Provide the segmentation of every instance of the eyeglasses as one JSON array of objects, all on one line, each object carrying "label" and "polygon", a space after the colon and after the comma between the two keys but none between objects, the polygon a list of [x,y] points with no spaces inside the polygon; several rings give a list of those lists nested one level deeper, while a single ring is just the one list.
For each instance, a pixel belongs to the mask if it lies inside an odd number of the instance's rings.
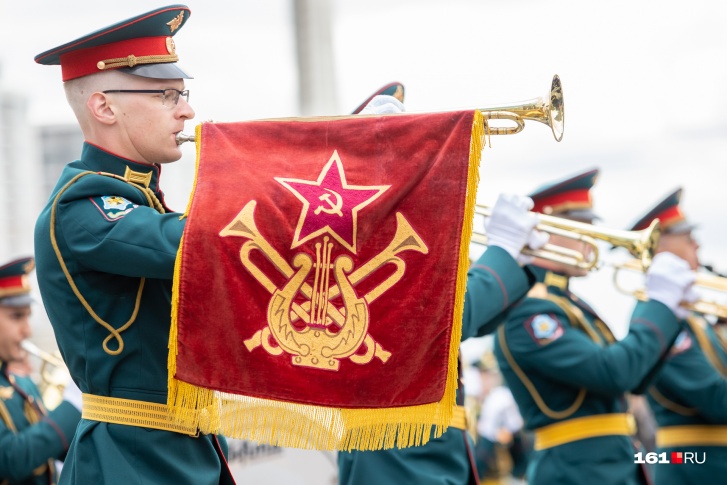
[{"label": "eyeglasses", "polygon": [[182,95],[187,103],[189,100],[189,90],[179,90],[169,88],[171,89],[155,90],[109,90],[101,91],[105,94],[110,93],[138,93],[157,94],[161,94],[162,104],[167,107],[173,107],[177,105],[181,95]]}]

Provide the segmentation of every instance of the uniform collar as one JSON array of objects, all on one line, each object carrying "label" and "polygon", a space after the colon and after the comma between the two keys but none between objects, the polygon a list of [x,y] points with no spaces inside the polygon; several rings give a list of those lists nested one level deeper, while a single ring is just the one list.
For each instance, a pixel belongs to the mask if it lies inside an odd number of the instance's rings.
[{"label": "uniform collar", "polygon": [[562,292],[567,292],[568,290],[569,277],[565,274],[559,273],[537,266],[531,265],[529,268],[535,276],[537,280],[537,282],[545,284],[550,289],[556,289]]},{"label": "uniform collar", "polygon": [[103,149],[88,142],[84,142],[81,157],[81,162],[91,170],[97,172],[105,172],[120,176],[129,181],[148,188],[155,192],[159,191],[159,181],[161,169],[160,165],[147,165],[132,161],[115,155]]}]

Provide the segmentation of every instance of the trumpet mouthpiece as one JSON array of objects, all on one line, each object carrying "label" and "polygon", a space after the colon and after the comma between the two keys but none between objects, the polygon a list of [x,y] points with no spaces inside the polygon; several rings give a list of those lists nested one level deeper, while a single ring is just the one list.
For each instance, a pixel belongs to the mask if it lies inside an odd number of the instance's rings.
[{"label": "trumpet mouthpiece", "polygon": [[197,140],[196,139],[195,135],[188,135],[181,132],[179,132],[176,136],[176,141],[177,145],[180,145],[186,142],[194,142]]}]

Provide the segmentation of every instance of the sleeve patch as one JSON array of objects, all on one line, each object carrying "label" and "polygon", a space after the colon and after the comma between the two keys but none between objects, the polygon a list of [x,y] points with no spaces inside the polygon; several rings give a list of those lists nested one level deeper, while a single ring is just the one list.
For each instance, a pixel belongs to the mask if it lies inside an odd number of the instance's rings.
[{"label": "sleeve patch", "polygon": [[682,330],[675,341],[674,345],[671,349],[670,354],[673,355],[679,354],[686,351],[692,346],[692,340],[690,335],[686,330]]},{"label": "sleeve patch", "polygon": [[106,219],[110,221],[116,221],[123,217],[137,207],[139,206],[120,196],[102,196],[100,197],[94,197],[90,199],[91,201]]},{"label": "sleeve patch", "polygon": [[536,343],[539,345],[546,345],[560,338],[564,333],[564,329],[559,320],[552,315],[548,314],[539,314],[534,316],[525,322],[525,326],[528,332]]}]

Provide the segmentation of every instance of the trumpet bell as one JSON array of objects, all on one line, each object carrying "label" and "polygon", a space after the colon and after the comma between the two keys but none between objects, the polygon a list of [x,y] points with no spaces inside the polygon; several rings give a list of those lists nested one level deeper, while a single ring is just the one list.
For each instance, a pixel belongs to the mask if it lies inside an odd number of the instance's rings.
[{"label": "trumpet bell", "polygon": [[549,92],[545,99],[540,97],[525,101],[504,106],[479,108],[487,119],[499,119],[513,121],[517,125],[513,127],[497,127],[487,126],[490,134],[500,135],[517,134],[524,128],[524,120],[538,121],[549,126],[557,143],[562,140],[564,129],[564,103],[562,83],[558,75],[554,75]]},{"label": "trumpet bell", "polygon": [[71,379],[70,374],[62,358],[47,352],[41,349],[27,339],[20,343],[25,351],[41,360],[40,375],[40,380],[37,384],[45,406],[49,410],[54,410],[63,400],[63,392],[67,384]]},{"label": "trumpet bell", "polygon": [[560,142],[562,139],[564,131],[564,106],[562,85],[559,77],[555,75],[552,81],[550,93],[550,102],[547,107],[548,113],[549,125],[556,140],[556,141]]}]

